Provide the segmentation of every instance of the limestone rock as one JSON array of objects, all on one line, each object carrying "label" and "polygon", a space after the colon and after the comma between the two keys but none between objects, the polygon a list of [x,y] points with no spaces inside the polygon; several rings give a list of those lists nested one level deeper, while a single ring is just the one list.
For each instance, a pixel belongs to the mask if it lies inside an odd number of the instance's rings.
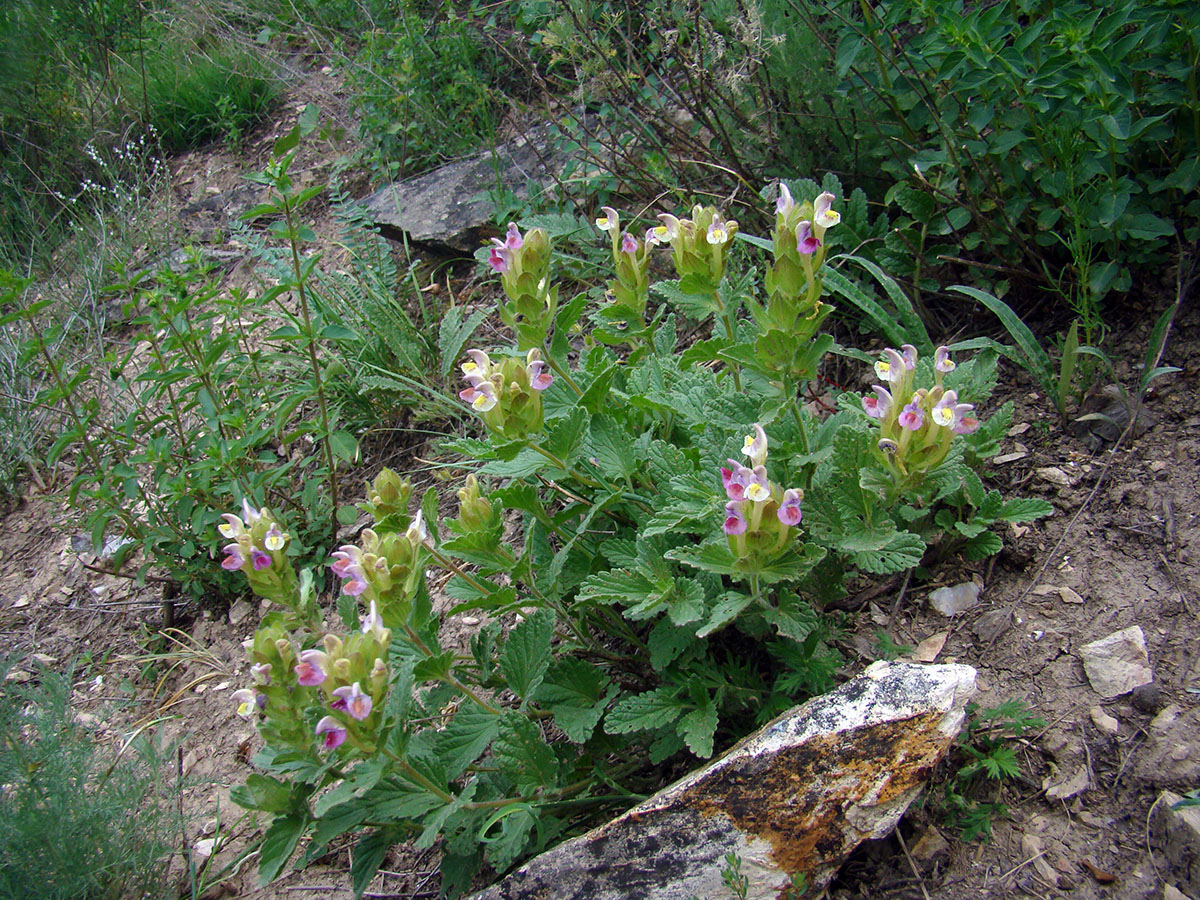
[{"label": "limestone rock", "polygon": [[1079,648],[1089,682],[1100,696],[1107,699],[1128,693],[1138,686],[1152,682],[1153,676],[1148,659],[1144,635],[1140,626],[1132,626]]},{"label": "limestone rock", "polygon": [[1200,807],[1173,808],[1183,797],[1170,791],[1163,791],[1159,796],[1152,810],[1150,823],[1152,847],[1164,855],[1168,869],[1165,874],[1167,881],[1174,882],[1188,894],[1196,897],[1200,892]]},{"label": "limestone rock", "polygon": [[487,189],[497,187],[497,179],[519,197],[525,197],[530,182],[545,185],[561,172],[568,160],[550,147],[550,130],[541,128],[489,151],[445,165],[426,173],[387,186],[366,198],[362,204],[385,236],[398,238],[405,233],[411,242],[436,251],[471,254],[486,242],[486,236],[500,233],[493,222],[494,205],[486,196]]},{"label": "limestone rock", "polygon": [[826,885],[849,852],[863,840],[883,837],[893,829],[961,728],[965,703],[974,692],[975,670],[965,665],[918,665],[879,661],[854,680],[779,717],[719,759],[694,772],[614,820],[531,860],[494,886],[472,896],[472,900],[678,900],[727,895],[721,879],[726,854],[736,852],[750,881],[749,900],[776,898],[790,885],[792,874],[803,874],[811,890]]}]

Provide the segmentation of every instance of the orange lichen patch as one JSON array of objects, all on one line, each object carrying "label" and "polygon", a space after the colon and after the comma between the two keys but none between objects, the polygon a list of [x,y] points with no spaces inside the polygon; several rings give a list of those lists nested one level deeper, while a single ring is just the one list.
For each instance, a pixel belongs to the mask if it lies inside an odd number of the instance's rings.
[{"label": "orange lichen patch", "polygon": [[846,815],[851,807],[886,807],[894,801],[904,800],[923,783],[931,769],[946,751],[952,737],[937,730],[946,713],[930,712],[907,719],[811,738],[804,743],[718,770],[692,787],[681,801],[706,816],[724,816],[750,838],[758,838],[771,845],[773,861],[788,874],[811,873],[840,858],[847,848],[867,837]]}]

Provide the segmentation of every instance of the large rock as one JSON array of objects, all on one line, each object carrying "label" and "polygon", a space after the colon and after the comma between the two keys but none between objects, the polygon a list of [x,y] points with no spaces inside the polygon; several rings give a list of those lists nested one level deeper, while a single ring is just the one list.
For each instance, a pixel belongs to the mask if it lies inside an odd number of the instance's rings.
[{"label": "large rock", "polygon": [[500,233],[493,222],[494,206],[486,193],[501,184],[521,198],[526,198],[530,184],[546,186],[563,170],[568,158],[553,150],[548,139],[549,130],[541,128],[489,151],[445,165],[426,173],[386,186],[362,202],[374,222],[387,237],[399,238],[405,235],[410,242],[433,251],[471,254],[491,236]]},{"label": "large rock", "polygon": [[727,896],[721,877],[727,853],[736,853],[750,882],[749,900],[776,898],[791,884],[792,875],[803,875],[810,889],[827,883],[849,852],[863,840],[889,834],[962,727],[966,700],[974,693],[975,670],[967,666],[876,662],[855,680],[780,717],[714,762],[693,773],[609,823],[537,857],[494,886],[474,895],[472,900],[676,900]]}]

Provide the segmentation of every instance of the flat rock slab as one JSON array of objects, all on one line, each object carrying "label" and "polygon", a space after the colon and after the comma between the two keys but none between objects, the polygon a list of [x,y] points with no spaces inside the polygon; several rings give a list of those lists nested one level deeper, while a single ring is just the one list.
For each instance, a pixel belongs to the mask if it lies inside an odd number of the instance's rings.
[{"label": "flat rock slab", "polygon": [[779,898],[792,884],[792,875],[803,875],[810,890],[827,884],[845,858],[862,840],[886,836],[894,827],[962,727],[965,703],[975,690],[975,669],[961,665],[918,665],[880,661],[837,690],[795,708],[738,744],[720,759],[697,770],[616,819],[531,860],[497,884],[472,896],[472,900],[681,900],[729,896],[721,877],[727,853],[737,853],[750,883],[748,900]]},{"label": "flat rock slab", "polygon": [[547,128],[542,128],[490,151],[445,165],[426,173],[388,185],[365,199],[362,204],[373,221],[386,236],[398,239],[406,235],[408,240],[433,251],[471,254],[486,242],[486,238],[502,231],[493,222],[495,207],[486,195],[488,191],[502,185],[524,199],[531,183],[546,187],[566,164],[568,158],[550,149]]},{"label": "flat rock slab", "polygon": [[1167,881],[1173,881],[1193,896],[1200,890],[1200,807],[1194,806],[1177,809],[1172,808],[1184,798],[1169,791],[1163,791],[1159,796],[1151,812],[1150,833],[1154,849],[1160,852],[1165,859],[1168,868]]},{"label": "flat rock slab", "polygon": [[1144,635],[1140,626],[1132,626],[1081,647],[1079,651],[1089,683],[1100,696],[1107,699],[1128,693],[1137,687],[1151,682],[1153,677],[1148,658]]}]

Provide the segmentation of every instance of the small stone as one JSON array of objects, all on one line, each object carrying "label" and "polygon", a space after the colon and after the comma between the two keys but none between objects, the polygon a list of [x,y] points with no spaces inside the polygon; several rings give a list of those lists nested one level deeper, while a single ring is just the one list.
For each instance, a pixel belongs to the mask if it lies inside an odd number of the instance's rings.
[{"label": "small stone", "polygon": [[1079,652],[1090,684],[1101,697],[1108,699],[1128,693],[1140,685],[1151,683],[1153,676],[1147,655],[1144,635],[1140,626],[1133,626],[1081,647]]},{"label": "small stone", "polygon": [[253,606],[244,600],[238,599],[230,608],[228,614],[229,623],[234,626],[239,625],[247,616],[253,612]]},{"label": "small stone", "polygon": [[1152,682],[1147,684],[1141,685],[1134,689],[1131,695],[1131,700],[1135,708],[1150,714],[1155,714],[1164,706],[1165,700],[1164,694],[1160,686]]},{"label": "small stone", "polygon": [[222,681],[214,686],[212,690],[217,691],[226,690],[230,686],[230,682],[226,681]]},{"label": "small stone", "polygon": [[1172,884],[1164,884],[1163,891],[1163,900],[1190,900],[1190,898]]},{"label": "small stone", "polygon": [[918,644],[913,653],[913,659],[918,662],[929,663],[934,662],[943,649],[948,636],[948,632],[941,632],[923,640]]},{"label": "small stone", "polygon": [[215,845],[215,838],[204,838],[195,842],[193,846],[193,854],[196,858],[201,860],[206,859],[212,855]]},{"label": "small stone", "polygon": [[34,653],[31,658],[43,666],[48,667],[52,666],[57,660],[57,658],[44,653]]},{"label": "small stone", "polygon": [[1150,472],[1157,473],[1164,471],[1171,464],[1165,460],[1156,460],[1150,464]]},{"label": "small stone", "polygon": [[1035,470],[1036,474],[1043,480],[1055,485],[1065,487],[1070,486],[1071,482],[1070,478],[1066,472],[1058,467],[1042,467]]},{"label": "small stone", "polygon": [[1029,422],[1021,422],[1011,427],[1006,433],[1009,437],[1015,437],[1023,434],[1030,429],[1031,426]]},{"label": "small stone", "polygon": [[954,586],[938,588],[929,594],[929,603],[934,609],[945,616],[952,616],[971,608],[976,605],[980,595],[980,588],[975,582],[965,582]]},{"label": "small stone", "polygon": [[910,854],[915,861],[927,865],[949,854],[950,845],[935,827],[929,826],[910,848]]},{"label": "small stone", "polygon": [[1068,778],[1060,779],[1054,776],[1049,776],[1043,780],[1043,787],[1049,800],[1066,800],[1083,793],[1091,786],[1086,765],[1080,765]]},{"label": "small stone", "polygon": [[182,762],[182,766],[184,774],[189,774],[199,759],[199,753],[195,750],[189,750],[184,756]]},{"label": "small stone", "polygon": [[30,673],[19,669],[11,669],[6,675],[4,680],[10,682],[22,684],[30,681],[31,677]]},{"label": "small stone", "polygon": [[1114,717],[1108,714],[1099,706],[1093,706],[1090,710],[1090,716],[1093,723],[1101,732],[1112,737],[1119,732],[1119,721]]},{"label": "small stone", "polygon": [[1020,460],[1028,456],[1028,453],[1024,451],[1018,451],[1005,454],[999,455],[990,459],[993,464],[1001,465]]},{"label": "small stone", "polygon": [[463,616],[461,620],[462,624],[469,626],[473,626],[478,625],[480,621],[477,617],[471,616]]},{"label": "small stone", "polygon": [[200,829],[201,833],[205,835],[211,835],[215,833],[219,826],[219,820],[216,818],[210,818],[203,822]]},{"label": "small stone", "polygon": [[14,609],[26,607],[30,605],[30,601],[27,595],[23,595],[13,602],[12,607]]}]

